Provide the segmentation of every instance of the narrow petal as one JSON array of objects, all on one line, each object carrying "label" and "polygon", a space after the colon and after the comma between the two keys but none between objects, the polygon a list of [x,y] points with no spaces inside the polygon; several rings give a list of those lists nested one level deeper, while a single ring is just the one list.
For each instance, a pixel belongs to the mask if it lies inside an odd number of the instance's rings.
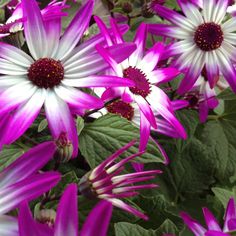
[{"label": "narrow petal", "polygon": [[69,54],[70,54],[79,41],[83,34],[87,28],[91,17],[94,5],[94,0],[88,0],[80,9],[70,24],[67,28],[60,41],[57,55],[56,56],[57,59],[62,60]]},{"label": "narrow petal", "polygon": [[3,114],[11,111],[21,104],[28,100],[35,92],[37,88],[30,83],[32,82],[26,81],[20,83],[10,87],[0,94],[0,114]]},{"label": "narrow petal", "polygon": [[75,122],[71,114],[67,104],[53,92],[48,92],[45,102],[45,108],[46,116],[48,121],[49,127],[54,138],[56,139],[63,133],[67,134],[68,138],[72,142],[73,146],[73,153],[72,157],[76,157],[78,152],[78,140],[77,131],[76,127]]},{"label": "narrow petal", "polygon": [[12,63],[13,62],[6,61],[8,60],[2,59],[0,57],[0,72],[1,74],[12,75],[17,75],[15,76],[20,75],[18,76],[22,75],[26,75],[28,73],[26,69],[22,67]]},{"label": "narrow petal", "polygon": [[169,67],[169,68],[158,69],[153,71],[147,75],[149,80],[152,84],[156,84],[165,83],[170,81],[176,77],[180,74],[180,71],[174,68]]},{"label": "narrow petal", "polygon": [[235,205],[234,198],[230,198],[229,202],[228,203],[225,215],[224,231],[224,232],[231,231],[231,230],[235,230],[235,227],[234,229],[230,228],[229,220],[230,221],[232,219],[234,219],[235,221],[236,217],[236,210]]},{"label": "narrow petal", "polygon": [[24,67],[22,68],[27,68],[34,62],[32,58],[23,51],[11,45],[0,42],[0,57],[5,59],[18,65]]},{"label": "narrow petal", "polygon": [[[132,80],[126,79],[122,77],[107,75],[93,75],[95,76],[90,76],[86,78],[74,79],[65,79],[63,83],[68,86],[85,88],[98,87],[131,87],[135,86],[135,84]],[[72,78],[68,76],[67,76],[67,78]]]},{"label": "narrow petal", "polygon": [[26,103],[22,105],[13,112],[9,121],[7,128],[7,132],[6,132],[4,140],[5,144],[10,144],[14,142],[16,140],[27,130],[37,117],[42,107],[45,100],[46,94],[46,90],[42,89],[38,89],[35,93]]},{"label": "narrow petal", "polygon": [[221,229],[218,222],[217,221],[213,215],[207,208],[203,208],[203,212],[206,224],[207,224],[209,230],[221,231]]},{"label": "narrow petal", "polygon": [[207,229],[205,229],[195,220],[190,217],[187,213],[183,212],[180,215],[182,218],[184,222],[193,233],[197,236],[205,236],[206,230]]},{"label": "narrow petal", "polygon": [[137,30],[134,40],[134,42],[137,46],[137,49],[131,54],[129,58],[129,62],[130,66],[134,66],[135,67],[139,61],[143,58],[144,51],[146,43],[147,31],[147,25],[144,23],[142,23]]},{"label": "narrow petal", "polygon": [[140,138],[139,151],[145,151],[149,138],[150,134],[151,126],[149,122],[146,118],[144,114],[143,114],[141,110],[140,113]]},{"label": "narrow petal", "polygon": [[8,187],[9,186],[19,181],[23,180],[39,170],[52,158],[56,148],[55,144],[52,142],[45,142],[43,143],[38,145],[32,148],[20,157],[14,162],[1,172],[0,179],[0,188]]},{"label": "narrow petal", "polygon": [[[89,94],[83,92],[77,89],[65,86],[59,86],[54,88],[55,93],[63,100],[72,106],[80,108],[89,109],[97,108],[101,108],[103,105],[103,104],[102,100],[96,97]],[[95,84],[95,82],[93,79],[93,84]],[[69,82],[72,80],[66,80]]]},{"label": "narrow petal", "polygon": [[18,228],[17,219],[10,216],[5,215],[1,215],[0,218],[0,235],[3,236],[19,236]]},{"label": "narrow petal", "polygon": [[33,199],[38,197],[49,190],[57,184],[60,179],[60,175],[56,172],[46,172],[48,173],[34,175],[17,183],[10,186],[6,188],[1,189],[0,194],[0,214],[3,214],[17,207],[21,202],[25,200],[29,201]]},{"label": "narrow petal", "polygon": [[58,206],[55,224],[55,231],[54,236],[60,236],[64,235],[73,236],[78,236],[78,216],[77,195],[77,185],[75,184],[70,184],[66,189],[63,194],[60,201]]},{"label": "narrow petal", "polygon": [[47,56],[48,47],[46,31],[44,25],[44,24],[40,10],[38,4],[35,0],[22,0],[23,17],[27,19],[24,23],[24,30],[27,44],[30,51],[35,60]]},{"label": "narrow petal", "polygon": [[106,236],[107,234],[108,228],[112,214],[112,208],[113,210],[112,204],[104,200],[102,200],[96,205],[90,213],[86,220],[80,233],[81,236],[92,236],[96,235],[101,236]]},{"label": "narrow petal", "polygon": [[138,95],[139,96],[135,96],[135,100],[137,103],[139,107],[139,108],[145,116],[147,120],[148,120],[150,124],[153,128],[157,128],[157,125],[155,119],[154,114],[150,106],[146,100],[142,97]]},{"label": "narrow petal", "polygon": [[148,220],[148,217],[144,214],[136,209],[125,203],[119,199],[114,198],[112,199],[108,199],[108,201],[112,203],[112,205],[117,207],[130,213],[142,219],[147,220]]}]

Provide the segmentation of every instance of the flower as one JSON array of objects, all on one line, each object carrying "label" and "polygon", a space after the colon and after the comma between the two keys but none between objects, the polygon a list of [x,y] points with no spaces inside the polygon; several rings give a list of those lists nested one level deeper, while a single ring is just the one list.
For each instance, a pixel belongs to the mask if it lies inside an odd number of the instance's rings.
[{"label": "flower", "polygon": [[94,169],[81,178],[79,185],[79,191],[85,196],[90,199],[98,198],[101,199],[105,199],[110,202],[115,206],[120,208],[143,219],[147,220],[148,217],[136,209],[127,204],[118,198],[131,197],[140,194],[135,190],[155,188],[159,186],[155,184],[150,184],[132,185],[135,183],[146,181],[154,178],[156,174],[163,173],[159,170],[141,171],[139,172],[119,175],[124,169],[124,165],[128,162],[132,160],[136,157],[142,155],[142,153],[138,153],[127,157],[116,163],[115,160],[135,143],[135,141],[132,141],[117,151],[109,157]]},{"label": "flower", "polygon": [[236,231],[236,216],[235,203],[233,198],[231,198],[228,203],[224,219],[224,223],[223,230],[213,215],[207,208],[203,208],[203,212],[206,224],[208,229],[206,229],[202,226],[195,220],[190,217],[187,213],[183,212],[182,211],[181,216],[184,221],[184,222],[188,227],[194,234],[196,236],[227,236],[229,235],[231,231]]},{"label": "flower", "polygon": [[90,213],[85,222],[79,234],[78,231],[78,215],[77,192],[77,188],[76,184],[70,184],[66,189],[63,194],[60,200],[57,211],[55,221],[52,218],[53,224],[46,219],[41,219],[43,223],[36,222],[33,218],[29,208],[26,202],[22,203],[20,207],[19,218],[19,236],[27,236],[31,235],[38,236],[44,235],[51,236],[59,236],[63,235],[74,236],[92,236],[97,235],[102,236],[106,236],[107,231],[112,213],[112,205],[108,202],[104,201],[100,201],[93,209]]},{"label": "flower", "polygon": [[[76,47],[84,32],[88,26],[94,4],[94,0],[88,0],[80,9],[64,33],[60,38],[61,30],[61,18],[51,19],[44,24],[40,10],[35,0],[22,0],[23,17],[27,19],[24,23],[24,31],[28,47],[32,57],[28,55],[23,51],[15,47],[4,43],[0,43],[0,87],[1,91],[0,98],[0,116],[11,114],[7,124],[6,132],[2,140],[2,144],[10,144],[20,137],[33,122],[38,115],[43,105],[52,135],[56,140],[63,133],[67,134],[73,145],[73,157],[77,156],[78,148],[78,140],[75,123],[70,109],[74,110],[79,109],[83,109],[100,108],[104,104],[101,100],[78,89],[79,88],[112,86],[132,86],[134,82],[113,76],[94,75],[108,66],[98,54],[94,53],[94,47],[97,42],[102,42],[101,36],[95,36],[83,44]],[[118,61],[123,61],[134,50],[135,46],[130,44],[121,44],[109,49]],[[122,53],[117,55],[117,51]]]},{"label": "flower", "polygon": [[[138,48],[130,55],[128,59],[121,63],[118,63],[113,60],[109,52],[98,45],[96,47],[98,51],[109,64],[111,69],[105,73],[131,79],[135,84],[135,86],[128,88],[109,88],[102,94],[102,99],[107,100],[112,98],[121,97],[122,101],[129,103],[133,102],[138,105],[140,114],[140,151],[145,150],[150,134],[151,127],[157,130],[158,124],[155,118],[155,114],[159,114],[161,116],[168,122],[169,126],[172,126],[178,133],[181,138],[186,138],[185,130],[175,116],[174,111],[169,98],[157,85],[169,81],[178,75],[180,73],[174,68],[155,68],[161,56],[164,52],[164,45],[161,43],[157,43],[145,54],[146,30],[147,28],[145,24],[141,24],[137,31],[134,42]],[[109,33],[105,30],[105,26],[101,20],[96,16],[96,21],[99,27],[102,31],[107,41],[108,45],[114,45],[118,43],[124,42],[124,41],[114,20],[111,18],[111,24],[114,34],[114,38],[110,37]]]},{"label": "flower", "polygon": [[52,157],[56,149],[55,143],[51,142],[46,142],[31,149],[20,157],[0,173],[0,236],[18,235],[17,219],[6,215],[3,215],[16,208],[22,201],[27,200],[32,200],[38,197],[42,194],[46,192],[56,185],[60,179],[60,175],[56,172],[48,172],[39,174],[37,173]]},{"label": "flower", "polygon": [[236,20],[233,16],[229,20],[226,15],[228,4],[228,0],[202,0],[202,11],[194,4],[189,1],[179,0],[178,3],[182,10],[185,16],[158,4],[153,7],[156,13],[171,22],[171,25],[157,24],[149,24],[149,32],[156,34],[170,37],[179,40],[170,46],[168,55],[176,56],[175,59],[174,66],[185,72],[185,76],[180,85],[177,91],[181,94],[184,94],[192,88],[201,73],[202,69],[205,67],[207,73],[209,84],[212,89],[215,85],[220,72],[228,82],[234,92],[236,92],[236,71],[233,65],[233,61],[235,61],[235,44],[236,36],[235,32]]},{"label": "flower", "polygon": [[[11,33],[15,33],[23,30],[23,23],[25,19],[24,20],[23,13],[22,4],[17,1],[12,1],[10,5],[11,7],[15,4],[14,10],[11,15],[12,16],[7,19],[6,23],[0,26],[0,33],[2,33],[6,35],[8,35]],[[63,9],[67,7],[64,1],[62,2],[57,2],[57,0],[54,0],[47,6],[42,10],[41,9],[42,18],[43,16],[43,21],[47,22],[46,21],[58,18],[65,16],[67,16],[67,13],[62,12]]]}]

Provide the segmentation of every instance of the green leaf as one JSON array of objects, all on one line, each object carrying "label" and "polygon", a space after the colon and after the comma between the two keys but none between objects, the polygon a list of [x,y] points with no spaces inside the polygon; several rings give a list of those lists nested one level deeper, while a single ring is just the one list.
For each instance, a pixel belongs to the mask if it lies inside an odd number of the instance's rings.
[{"label": "green leaf", "polygon": [[[129,142],[134,139],[139,140],[139,130],[135,127],[127,120],[116,115],[108,114],[90,123],[86,124],[79,137],[80,141],[80,150],[82,154],[86,159],[91,168],[95,167],[113,153],[122,147]],[[156,162],[163,163],[163,158],[155,143],[152,141],[150,141],[147,147],[147,152],[140,157],[134,159],[139,162],[146,163]],[[138,152],[138,147],[139,143],[137,142],[135,146],[130,148],[124,155],[127,156]]]},{"label": "green leaf", "polygon": [[212,190],[216,197],[217,197],[224,207],[226,209],[228,202],[231,197],[234,197],[236,200],[236,188],[234,188],[232,192],[232,189],[231,191],[226,189],[217,187],[213,187]]},{"label": "green leaf", "polygon": [[230,88],[229,88],[227,89],[222,92],[217,96],[219,98],[217,99],[228,100],[236,100],[236,97],[235,92],[234,94]]},{"label": "green leaf", "polygon": [[39,133],[46,129],[48,125],[47,119],[43,119],[39,124],[38,127],[38,131]]},{"label": "green leaf", "polygon": [[24,153],[24,150],[22,148],[18,148],[13,145],[9,146],[11,147],[5,148],[0,152],[0,171],[2,171],[4,169],[13,162],[20,156]]},{"label": "green leaf", "polygon": [[7,5],[7,4],[11,2],[11,0],[0,0],[0,8],[2,8]]},{"label": "green leaf", "polygon": [[82,117],[78,116],[76,121],[77,125],[77,135],[79,136],[82,131],[84,127],[84,119]]},{"label": "green leaf", "polygon": [[138,225],[134,224],[132,224],[124,222],[119,222],[121,223],[117,223],[114,225],[115,229],[115,235],[118,236],[129,236],[133,235],[138,236],[154,236],[156,235],[154,230],[147,230]]}]

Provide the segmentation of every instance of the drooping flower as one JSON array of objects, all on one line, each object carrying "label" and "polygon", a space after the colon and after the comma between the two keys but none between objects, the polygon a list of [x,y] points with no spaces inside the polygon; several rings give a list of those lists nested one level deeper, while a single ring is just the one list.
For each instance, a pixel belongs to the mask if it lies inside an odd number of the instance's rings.
[{"label": "drooping flower", "polygon": [[235,203],[233,198],[231,198],[228,203],[224,218],[224,222],[223,229],[219,224],[217,220],[216,220],[214,216],[207,208],[203,208],[203,212],[205,220],[207,227],[207,229],[200,224],[194,219],[191,218],[187,213],[183,212],[182,211],[181,216],[185,223],[188,227],[194,234],[196,236],[229,236],[231,231],[231,233],[236,231],[236,212]]},{"label": "drooping flower", "polygon": [[35,199],[55,186],[60,179],[60,175],[56,172],[46,172],[41,174],[37,173],[52,157],[56,149],[55,143],[51,142],[46,142],[33,148],[24,154],[0,173],[0,236],[18,235],[17,219],[6,215],[3,215],[16,208],[21,202],[26,200],[29,201]]},{"label": "drooping flower", "polygon": [[33,219],[32,215],[28,206],[25,202],[21,204],[19,215],[19,236],[40,236],[44,235],[51,236],[91,236],[97,235],[102,236],[107,236],[107,231],[112,213],[112,204],[108,202],[104,201],[100,201],[93,209],[90,213],[85,222],[80,232],[79,233],[78,220],[77,187],[76,184],[70,184],[66,189],[63,194],[59,203],[57,210],[56,216],[54,221],[54,215],[51,219],[47,218],[41,218],[41,222],[38,222]]},{"label": "drooping flower", "polygon": [[127,204],[118,198],[131,197],[140,194],[136,190],[155,188],[159,186],[155,184],[149,184],[133,185],[133,184],[153,179],[156,174],[163,173],[159,170],[142,171],[133,173],[125,174],[120,174],[124,169],[125,164],[132,160],[136,157],[142,155],[143,153],[134,154],[125,158],[120,161],[116,162],[120,155],[132,146],[136,141],[132,141],[117,151],[109,157],[94,169],[90,172],[85,175],[80,181],[79,186],[79,191],[85,196],[90,199],[98,198],[99,199],[104,199],[112,203],[113,205],[139,217],[146,220],[149,218],[141,212]]},{"label": "drooping flower", "polygon": [[[76,47],[84,32],[87,29],[93,8],[94,0],[88,0],[80,9],[64,33],[61,38],[61,18],[52,19],[44,23],[39,7],[35,0],[22,0],[23,17],[27,20],[24,21],[24,31],[28,47],[32,57],[21,50],[5,43],[0,43],[0,88],[1,92],[0,97],[0,116],[11,114],[7,124],[6,132],[2,140],[2,144],[9,144],[13,142],[24,133],[26,129],[30,126],[38,115],[43,105],[51,132],[54,138],[57,139],[61,133],[66,133],[73,144],[73,157],[77,156],[78,148],[78,140],[75,123],[72,115],[70,109],[84,109],[99,108],[104,105],[101,100],[78,89],[79,88],[112,86],[132,86],[134,82],[115,76],[94,75],[102,70],[107,68],[107,64],[100,55],[94,52],[94,47],[97,42],[102,42],[102,36],[96,36],[84,43]],[[124,60],[136,47],[130,44],[122,44],[108,48],[118,61]],[[120,54],[116,54],[118,50]]]},{"label": "drooping flower", "polygon": [[170,46],[168,55],[176,56],[175,57],[174,65],[186,74],[177,91],[181,94],[184,94],[192,88],[205,66],[210,87],[213,88],[215,85],[220,72],[228,82],[234,92],[236,92],[236,71],[233,65],[233,61],[235,61],[235,46],[236,33],[235,35],[236,19],[232,16],[229,20],[226,15],[228,4],[228,0],[202,0],[201,3],[198,1],[191,1],[201,5],[203,9],[200,9],[190,1],[178,0],[178,3],[182,10],[185,16],[178,13],[163,6],[156,4],[153,8],[157,14],[171,22],[171,25],[157,24],[149,24],[149,31],[154,34],[170,37],[177,40],[177,41]]},{"label": "drooping flower", "polygon": [[[170,81],[180,73],[174,68],[156,68],[157,65],[161,56],[164,52],[164,45],[160,43],[155,44],[146,54],[145,49],[146,36],[147,29],[146,24],[141,24],[137,31],[134,42],[138,48],[130,55],[128,59],[121,63],[118,63],[113,60],[109,52],[98,45],[96,47],[98,51],[109,64],[111,68],[105,73],[118,76],[128,78],[134,82],[135,86],[128,88],[109,88],[103,93],[102,97],[104,100],[121,97],[122,101],[129,103],[133,102],[138,105],[140,114],[140,151],[145,150],[150,134],[151,127],[157,130],[158,124],[155,118],[155,114],[163,117],[168,122],[169,126],[173,127],[181,138],[186,138],[185,130],[175,116],[174,111],[170,100],[163,90],[158,87],[159,84]],[[107,41],[108,45],[115,45],[124,41],[114,20],[115,19],[111,19],[111,24],[114,33],[114,37],[110,37],[103,22],[98,18],[96,18],[97,23]]]}]

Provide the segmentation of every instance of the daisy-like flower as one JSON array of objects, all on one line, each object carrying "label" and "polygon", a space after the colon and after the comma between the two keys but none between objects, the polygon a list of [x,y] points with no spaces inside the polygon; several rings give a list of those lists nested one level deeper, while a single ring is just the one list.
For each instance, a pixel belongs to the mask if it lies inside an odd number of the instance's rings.
[{"label": "daisy-like flower", "polygon": [[128,144],[114,153],[99,165],[95,169],[88,173],[80,180],[79,187],[79,191],[85,196],[90,199],[98,198],[100,199],[104,199],[112,203],[113,205],[139,217],[146,220],[148,219],[148,217],[136,209],[127,204],[118,198],[131,197],[140,194],[136,190],[155,188],[159,186],[155,184],[149,184],[133,185],[133,184],[153,179],[156,174],[163,173],[159,170],[141,171],[139,172],[120,175],[120,173],[125,169],[124,165],[136,157],[144,153],[140,153],[134,154],[123,159],[121,161],[115,162],[119,157],[123,153],[132,146],[134,145],[135,141],[133,141]]},{"label": "daisy-like flower", "polygon": [[80,232],[78,232],[78,215],[77,186],[74,184],[70,184],[66,189],[63,194],[60,200],[56,215],[48,214],[48,217],[42,217],[38,222],[33,219],[32,215],[28,206],[25,202],[21,204],[20,208],[19,217],[19,236],[40,236],[44,235],[51,236],[92,236],[97,235],[102,236],[106,236],[110,220],[112,213],[112,204],[108,202],[104,201],[100,201],[93,209],[90,213],[85,222]]},{"label": "daisy-like flower", "polygon": [[[102,36],[97,36],[76,47],[84,32],[88,26],[94,5],[94,0],[88,0],[80,9],[64,33],[60,38],[61,30],[61,18],[50,20],[45,25],[39,7],[35,0],[22,0],[23,17],[27,20],[24,23],[24,31],[27,44],[32,57],[21,50],[8,44],[0,43],[0,88],[0,102],[1,106],[0,111],[0,116],[10,114],[2,144],[10,144],[23,134],[32,123],[38,115],[43,105],[51,132],[54,138],[57,139],[61,133],[66,133],[73,146],[73,157],[77,156],[78,146],[78,140],[75,122],[72,116],[70,109],[84,109],[99,108],[103,106],[103,102],[99,99],[83,92],[77,88],[113,86],[132,86],[134,82],[114,76],[93,75],[100,71],[106,69],[108,65],[100,56],[94,52],[94,47],[97,42],[101,42]],[[136,48],[130,44],[123,44],[109,49],[119,62],[123,60]]]},{"label": "daisy-like flower", "polygon": [[46,142],[33,148],[24,154],[9,166],[0,173],[0,236],[12,236],[19,235],[18,232],[17,219],[3,214],[5,214],[14,209],[23,201],[27,200],[29,201],[35,199],[55,186],[60,179],[60,175],[56,172],[48,172],[39,174],[37,173],[52,157],[56,149],[55,143],[51,142]]},{"label": "daisy-like flower", "polygon": [[[140,113],[140,151],[145,150],[149,138],[151,127],[157,130],[158,124],[155,118],[155,114],[162,116],[176,131],[181,138],[186,138],[185,130],[175,116],[173,107],[172,106],[170,100],[163,90],[158,87],[159,84],[170,81],[180,73],[174,68],[156,68],[156,67],[163,52],[164,54],[164,46],[161,42],[156,44],[145,54],[145,47],[147,28],[145,24],[141,24],[137,31],[134,42],[138,48],[130,55],[128,59],[121,63],[118,63],[113,60],[109,52],[98,45],[96,47],[98,51],[109,64],[111,69],[105,73],[118,76],[128,78],[134,82],[135,86],[128,88],[108,88],[101,97],[105,100],[117,97],[121,97],[122,101],[130,103],[133,102],[138,105]],[[96,16],[96,21],[107,41],[108,45],[113,45],[124,42],[124,41],[114,20],[111,18],[111,25],[115,36],[112,38],[107,31],[102,21]]]},{"label": "daisy-like flower", "polygon": [[178,0],[178,3],[182,10],[185,16],[158,4],[153,7],[156,13],[171,22],[171,25],[155,24],[149,24],[149,31],[154,34],[170,37],[179,41],[174,43],[169,47],[169,55],[177,56],[174,65],[182,71],[185,72],[185,76],[178,89],[179,94],[183,94],[191,89],[194,85],[204,67],[205,67],[211,89],[215,86],[220,71],[235,93],[236,91],[236,71],[232,62],[236,60],[235,53],[236,36],[235,32],[236,26],[236,20],[234,17],[229,19],[226,15],[228,4],[228,0],[202,0],[202,9],[200,9],[189,1],[182,0]]},{"label": "daisy-like flower", "polygon": [[200,224],[195,220],[190,217],[187,213],[183,212],[182,211],[181,216],[185,223],[188,227],[194,234],[196,236],[227,236],[232,235],[229,233],[232,233],[236,231],[236,212],[235,203],[233,198],[231,198],[228,203],[224,218],[224,224],[223,228],[221,227],[217,221],[214,216],[207,208],[203,208],[203,212],[205,220],[207,227],[207,229]]}]

